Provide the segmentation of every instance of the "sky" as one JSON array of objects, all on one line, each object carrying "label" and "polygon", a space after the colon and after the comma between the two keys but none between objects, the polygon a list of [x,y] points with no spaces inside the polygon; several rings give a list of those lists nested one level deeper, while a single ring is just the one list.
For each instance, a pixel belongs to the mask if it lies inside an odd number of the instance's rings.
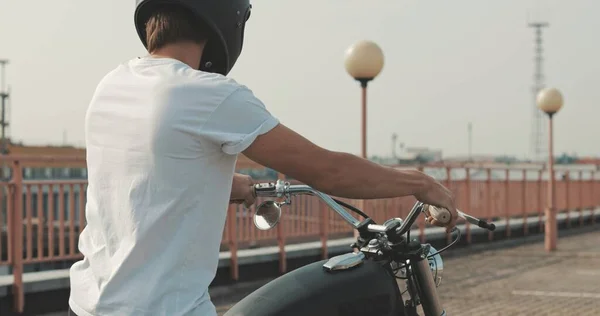
[{"label": "sky", "polygon": [[[363,39],[375,41],[385,53],[385,64],[382,73],[368,86],[368,155],[390,156],[392,151],[392,133],[398,134],[398,141],[408,146],[428,147],[443,150],[445,156],[465,155],[468,150],[468,123],[473,125],[473,153],[527,157],[530,152],[530,136],[534,104],[532,96],[534,37],[527,21],[546,20],[551,26],[544,31],[546,85],[560,89],[564,96],[565,106],[555,117],[555,151],[600,156],[600,79],[600,18],[600,0],[455,0],[451,1],[385,0],[254,0],[252,16],[247,25],[244,50],[230,76],[251,88],[281,122],[319,145],[334,150],[360,154],[360,87],[344,70],[345,50],[355,42]],[[84,144],[84,115],[90,99],[99,80],[120,63],[146,53],[136,34],[133,23],[134,0],[77,1],[73,0],[0,0],[0,59],[10,59],[5,78],[11,87],[10,136],[29,144]]]}]

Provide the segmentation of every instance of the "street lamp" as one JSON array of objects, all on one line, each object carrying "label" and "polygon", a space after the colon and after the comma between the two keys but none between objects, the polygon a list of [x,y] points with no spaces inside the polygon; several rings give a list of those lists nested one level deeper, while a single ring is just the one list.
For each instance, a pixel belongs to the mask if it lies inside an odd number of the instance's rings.
[{"label": "street lamp", "polygon": [[536,102],[539,108],[549,116],[549,153],[548,170],[549,174],[548,197],[548,204],[545,213],[546,217],[545,228],[545,247],[546,251],[552,251],[557,249],[557,232],[556,209],[555,182],[554,160],[553,145],[553,116],[563,107],[563,98],[560,92],[554,88],[546,88],[538,93]]},{"label": "street lamp", "polygon": [[379,75],[384,65],[384,56],[380,47],[375,42],[364,40],[356,43],[347,49],[345,59],[345,67],[348,74],[358,81],[359,81],[362,89],[362,129],[361,133],[362,141],[362,148],[361,153],[363,158],[367,158],[366,137],[366,119],[367,113],[366,109],[367,105],[367,86],[369,82]]}]

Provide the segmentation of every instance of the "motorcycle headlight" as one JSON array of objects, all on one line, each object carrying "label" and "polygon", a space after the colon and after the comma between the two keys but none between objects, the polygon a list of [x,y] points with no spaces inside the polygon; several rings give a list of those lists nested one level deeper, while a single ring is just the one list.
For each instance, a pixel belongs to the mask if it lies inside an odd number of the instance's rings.
[{"label": "motorcycle headlight", "polygon": [[442,258],[440,254],[435,254],[438,252],[437,251],[434,247],[430,246],[429,254],[428,257],[429,265],[431,269],[434,279],[436,286],[442,285],[441,284],[443,272],[443,262]]},{"label": "motorcycle headlight", "polygon": [[[436,254],[437,250],[433,247],[430,246],[428,257],[428,262],[437,288],[441,285],[443,271],[443,262],[442,258],[440,254]],[[392,262],[392,268],[395,272],[396,276],[403,279],[407,277],[407,267],[400,263]],[[410,271],[410,266],[408,268]]]}]

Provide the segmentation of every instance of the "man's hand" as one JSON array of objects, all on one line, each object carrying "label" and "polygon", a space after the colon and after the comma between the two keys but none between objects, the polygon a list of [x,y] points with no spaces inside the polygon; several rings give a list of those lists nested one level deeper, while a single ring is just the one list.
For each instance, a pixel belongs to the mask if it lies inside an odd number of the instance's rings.
[{"label": "man's hand", "polygon": [[235,173],[233,178],[231,194],[230,195],[230,203],[241,204],[248,208],[254,204],[255,200],[254,189],[253,190],[254,181],[250,176],[237,173]]},{"label": "man's hand", "polygon": [[447,224],[440,223],[432,217],[428,210],[425,211],[427,215],[426,221],[434,225],[447,228],[447,232],[450,232],[454,227],[458,218],[458,214],[456,209],[455,200],[453,193],[433,178],[429,177],[428,183],[420,193],[414,196],[421,202],[446,209],[450,212],[451,218]]}]

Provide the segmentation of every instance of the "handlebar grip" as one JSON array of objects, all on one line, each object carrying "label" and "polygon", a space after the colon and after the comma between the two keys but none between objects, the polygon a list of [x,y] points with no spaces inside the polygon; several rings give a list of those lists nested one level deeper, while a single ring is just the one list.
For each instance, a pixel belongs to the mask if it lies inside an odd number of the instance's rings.
[{"label": "handlebar grip", "polygon": [[425,211],[429,213],[429,215],[435,219],[437,221],[442,224],[446,224],[450,222],[451,218],[451,214],[448,210],[444,208],[440,208],[432,205],[424,205]]},{"label": "handlebar grip", "polygon": [[480,220],[478,224],[478,226],[484,229],[486,229],[490,231],[495,231],[496,227],[495,224],[491,223],[488,223]]}]

